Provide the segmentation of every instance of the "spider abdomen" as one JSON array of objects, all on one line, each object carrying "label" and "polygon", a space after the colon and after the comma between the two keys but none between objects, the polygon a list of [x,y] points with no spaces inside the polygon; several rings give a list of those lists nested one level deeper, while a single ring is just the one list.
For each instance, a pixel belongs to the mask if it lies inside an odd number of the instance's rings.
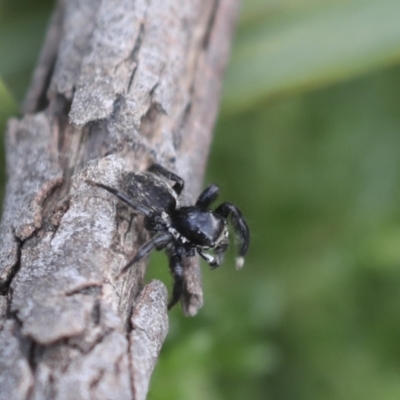
[{"label": "spider abdomen", "polygon": [[142,205],[154,211],[162,211],[171,212],[177,207],[177,197],[175,193],[167,183],[167,182],[150,172],[143,172],[139,173],[128,173],[125,179],[125,184],[127,188],[127,193],[130,197],[134,198]]}]

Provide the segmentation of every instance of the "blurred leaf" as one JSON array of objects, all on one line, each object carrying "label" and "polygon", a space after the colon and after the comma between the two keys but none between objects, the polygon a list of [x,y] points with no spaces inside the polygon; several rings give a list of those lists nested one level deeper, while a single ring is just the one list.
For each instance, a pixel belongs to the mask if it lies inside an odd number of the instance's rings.
[{"label": "blurred leaf", "polygon": [[12,114],[16,114],[18,110],[17,106],[14,100],[7,89],[0,77],[0,105],[1,103],[0,110],[0,129],[2,129],[7,118],[8,119]]},{"label": "blurred leaf", "polygon": [[0,73],[10,90],[19,102],[22,99],[29,81],[31,73],[38,56],[44,36],[48,21],[50,10],[41,8],[30,13],[21,13],[5,21],[3,17],[0,26]]},{"label": "blurred leaf", "polygon": [[[211,273],[204,272],[205,301],[204,318],[214,317],[210,324],[215,340],[212,357],[223,367],[211,375],[226,383],[218,387],[221,399],[295,399],[366,400],[399,398],[398,372],[400,368],[400,349],[397,338],[400,333],[400,320],[398,313],[400,278],[399,234],[400,230],[400,160],[398,156],[400,145],[400,68],[397,66],[331,87],[262,104],[246,112],[227,116],[220,121],[211,154],[208,182],[218,182],[221,186],[221,201],[232,200],[241,208],[251,228],[252,241],[245,268],[237,274],[233,273],[228,258],[225,267]],[[258,342],[275,351],[263,353],[272,358],[264,367],[264,377],[255,378],[259,360],[253,359],[252,349]],[[252,376],[246,376],[250,363],[253,369]]]},{"label": "blurred leaf", "polygon": [[[12,115],[17,113],[17,108],[16,104],[14,100],[8,91],[6,87],[0,77],[0,132],[4,132],[6,122],[8,118]],[[5,178],[5,167],[4,144],[4,139],[2,138],[0,145],[0,205],[2,202],[4,194]]]},{"label": "blurred leaf", "polygon": [[3,76],[14,73],[16,69],[22,68],[25,63],[32,63],[38,58],[38,51],[44,37],[38,33],[44,34],[48,17],[48,13],[42,12],[36,13],[32,16],[28,15],[21,16],[17,19],[10,21],[2,21],[0,28],[0,71]]},{"label": "blurred leaf", "polygon": [[327,6],[345,2],[355,1],[359,2],[361,0],[323,0],[325,1],[317,0],[246,0],[243,5],[240,16],[239,27],[249,26],[261,20],[264,24],[268,19],[272,21],[280,17],[280,15],[286,15],[290,13],[296,13],[303,12],[311,8],[315,9],[318,7],[326,8]]},{"label": "blurred leaf", "polygon": [[[295,13],[285,8],[271,19],[269,14],[270,10],[265,7],[264,18],[256,24],[244,24],[239,32],[238,42],[234,48],[230,67],[227,74],[224,95],[223,110],[227,113],[249,108],[262,99],[293,91],[324,85],[351,77],[361,73],[400,61],[400,2],[396,0],[366,1],[358,1],[345,2],[326,2],[323,7],[320,2],[301,2],[303,8],[297,7]],[[245,13],[247,19],[251,20],[253,14]],[[297,3],[293,1],[285,1],[286,5]]]}]

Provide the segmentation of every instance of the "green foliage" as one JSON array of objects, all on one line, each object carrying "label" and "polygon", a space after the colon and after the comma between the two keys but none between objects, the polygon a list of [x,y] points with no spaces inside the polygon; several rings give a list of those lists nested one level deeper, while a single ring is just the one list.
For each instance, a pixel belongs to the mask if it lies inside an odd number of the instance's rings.
[{"label": "green foliage", "polygon": [[[245,266],[240,272],[234,270],[232,253],[220,269],[213,271],[203,268],[205,306],[196,318],[184,318],[177,307],[170,314],[171,329],[153,378],[149,399],[221,400],[266,399],[390,400],[400,398],[400,349],[398,342],[400,331],[400,210],[400,94],[400,33],[398,19],[400,8],[398,1],[336,0],[247,0],[244,5],[224,90],[223,113],[217,127],[206,181],[220,183],[222,193],[220,201],[232,200],[241,208],[252,230],[252,242]],[[36,38],[18,22],[25,13],[8,9],[7,25],[1,15],[0,73],[13,95],[20,100],[29,78],[25,71],[33,66],[44,28],[38,29]],[[170,283],[164,255],[155,254],[149,276]],[[30,8],[24,17],[33,20],[49,12],[41,2],[13,2]],[[10,95],[0,86],[1,107]],[[35,57],[16,52],[30,52],[34,47]],[[14,53],[3,43],[13,43]]]},{"label": "green foliage", "polygon": [[4,0],[0,10],[0,75],[11,90],[14,97],[20,102],[23,98],[31,77],[32,71],[37,59],[43,40],[51,10],[52,5],[52,1],[48,0]]},{"label": "green foliage", "polygon": [[252,0],[244,4],[243,18],[232,55],[232,60],[227,75],[223,105],[223,110],[228,113],[251,109],[262,99],[279,96],[288,92],[301,91],[356,76],[361,73],[400,61],[400,26],[398,19],[400,4],[397,0],[349,0],[345,1],[287,0]]},{"label": "green foliage", "polygon": [[[237,273],[229,261],[217,271],[203,271],[206,304],[195,323],[180,316],[178,311],[173,312],[173,329],[155,374],[150,399],[197,399],[200,388],[206,388],[204,398],[229,399],[255,398],[260,399],[394,399],[399,397],[400,348],[396,342],[400,332],[398,309],[400,299],[400,211],[400,164],[398,153],[400,146],[400,97],[398,93],[400,68],[394,67],[331,88],[287,97],[278,101],[262,104],[248,112],[220,119],[211,157],[207,182],[213,181],[221,183],[223,199],[233,199],[242,209],[252,229],[252,244],[245,268]],[[182,391],[187,384],[176,377],[184,379],[189,370],[191,392]],[[198,355],[198,334],[206,344]],[[185,352],[178,361],[176,347]]]},{"label": "green foliage", "polygon": [[[16,103],[3,83],[0,76],[0,130],[2,133],[5,128],[6,120],[7,122],[8,117],[16,113],[17,109]],[[4,147],[4,142],[3,139],[0,143],[0,201],[1,203],[4,195],[5,177],[5,168]]]}]

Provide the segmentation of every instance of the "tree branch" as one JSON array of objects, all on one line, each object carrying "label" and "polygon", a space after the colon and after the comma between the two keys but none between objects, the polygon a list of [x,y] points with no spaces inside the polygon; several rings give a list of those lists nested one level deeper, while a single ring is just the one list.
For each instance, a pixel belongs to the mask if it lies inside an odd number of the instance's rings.
[{"label": "tree branch", "polygon": [[[0,399],[87,399],[98,398],[145,399],[151,374],[168,329],[166,287],[156,280],[143,287],[146,263],[139,263],[120,279],[114,278],[148,236],[142,225],[142,218],[120,203],[110,194],[85,183],[89,179],[117,188],[122,172],[144,170],[155,161],[176,172],[186,180],[185,199],[191,203],[200,190],[217,110],[222,75],[227,59],[237,8],[236,0],[199,0],[183,3],[178,0],[151,1],[147,0],[60,0],[53,15],[35,73],[22,109],[24,117],[9,121],[6,137],[8,181],[0,234]],[[194,315],[202,305],[199,265],[196,259],[186,265],[186,292],[182,304],[185,314]]]}]

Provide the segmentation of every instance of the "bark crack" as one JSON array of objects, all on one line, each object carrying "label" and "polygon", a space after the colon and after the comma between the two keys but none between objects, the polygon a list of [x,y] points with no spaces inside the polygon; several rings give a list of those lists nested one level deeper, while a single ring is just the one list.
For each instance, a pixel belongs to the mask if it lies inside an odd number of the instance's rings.
[{"label": "bark crack", "polygon": [[[4,281],[0,281],[0,295],[8,295],[9,291],[12,291],[11,286],[12,282],[19,270],[21,266],[21,249],[24,243],[25,242],[20,239],[14,234],[14,239],[17,244],[17,248],[16,261],[10,268],[10,271],[8,276]],[[11,299],[7,299],[8,303],[7,307],[9,309],[12,297],[11,295]]]},{"label": "bark crack", "polygon": [[85,283],[85,284],[79,287],[78,287],[66,292],[65,293],[66,297],[71,296],[78,294],[91,295],[96,295],[101,294],[102,290],[102,284],[98,283],[93,283],[95,284],[89,283]]},{"label": "bark crack", "polygon": [[87,345],[84,349],[80,344],[79,346],[79,337],[75,337],[67,338],[63,339],[68,342],[68,346],[78,351],[83,355],[90,354],[92,353],[94,349],[103,343],[107,337],[108,337],[113,333],[113,329],[105,329],[88,347]]},{"label": "bark crack", "polygon": [[138,61],[139,51],[142,45],[142,42],[145,30],[145,26],[144,23],[141,23],[139,29],[139,33],[133,48],[129,56],[129,60],[133,63],[133,69],[131,75],[129,79],[127,88],[127,92],[130,92],[131,87],[133,83],[134,77],[136,73],[139,63]]},{"label": "bark crack", "polygon": [[207,26],[206,33],[203,40],[202,45],[203,49],[207,49],[209,45],[210,39],[214,26],[218,9],[219,7],[220,0],[213,0],[213,6],[209,20]]}]

